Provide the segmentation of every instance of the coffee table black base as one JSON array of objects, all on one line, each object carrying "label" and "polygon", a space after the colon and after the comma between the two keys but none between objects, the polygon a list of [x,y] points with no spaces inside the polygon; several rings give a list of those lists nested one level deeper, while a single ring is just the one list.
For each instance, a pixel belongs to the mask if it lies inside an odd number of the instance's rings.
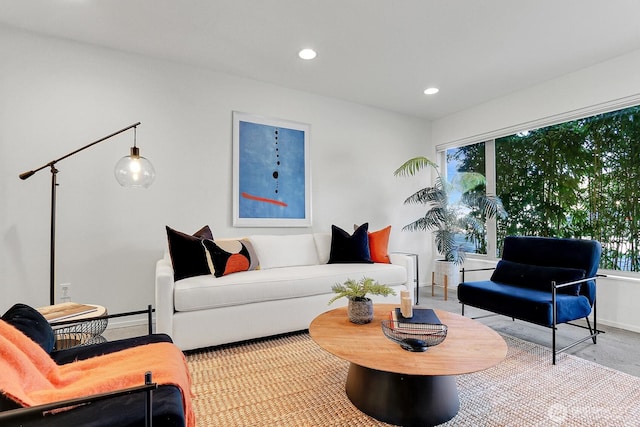
[{"label": "coffee table black base", "polygon": [[459,407],[459,399],[455,376],[434,376],[404,375],[376,370],[364,367],[351,363],[348,374],[346,385],[346,393],[350,400],[359,410],[376,419],[387,423],[404,426],[434,426],[448,421],[458,413]]}]

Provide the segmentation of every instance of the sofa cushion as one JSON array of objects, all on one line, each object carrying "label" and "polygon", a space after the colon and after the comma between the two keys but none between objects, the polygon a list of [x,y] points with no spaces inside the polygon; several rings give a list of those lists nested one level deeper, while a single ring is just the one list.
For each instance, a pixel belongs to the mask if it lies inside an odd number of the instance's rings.
[{"label": "sofa cushion", "polygon": [[[551,296],[547,291],[500,283],[493,281],[477,281],[459,283],[457,290],[458,299],[461,303],[542,325],[550,327],[553,323],[553,314]],[[588,298],[582,295],[578,296],[563,294],[557,294],[557,323],[563,323],[588,316],[591,311],[591,307]]]},{"label": "sofa cushion", "polygon": [[55,338],[54,333],[49,323],[42,314],[35,309],[25,304],[17,303],[10,308],[2,317],[2,319],[20,331],[42,347],[45,352],[49,353],[53,350],[55,343]]},{"label": "sofa cushion", "polygon": [[256,252],[261,270],[283,267],[314,265],[319,264],[314,238],[312,234],[299,234],[297,235],[255,235],[248,237]]},{"label": "sofa cushion", "polygon": [[319,264],[327,264],[329,260],[330,256],[331,246],[331,242],[332,238],[331,233],[328,232],[324,233],[314,233],[314,241],[315,241]]},{"label": "sofa cushion", "polygon": [[[212,276],[195,276],[175,283],[174,294],[175,311],[192,311],[277,300],[286,300],[316,295],[327,295],[327,303],[332,295],[331,286],[336,283],[343,283],[348,279],[358,279],[364,276],[375,277],[377,281],[393,286],[404,285],[407,280],[407,271],[405,267],[393,264],[326,264],[255,270],[225,276],[217,278]],[[389,302],[396,302],[391,297]]]},{"label": "sofa cushion", "polygon": [[222,242],[220,244],[225,246],[226,250],[212,240],[204,239],[202,242],[206,249],[206,254],[211,274],[213,274],[217,277],[237,272],[248,271],[250,267],[251,263],[249,252],[242,242],[238,240]]},{"label": "sofa cushion", "polygon": [[[538,266],[502,260],[497,263],[496,268],[491,277],[491,281],[550,292],[551,290],[551,282],[554,281],[558,284],[570,282],[585,278],[585,271],[581,269],[560,267]],[[574,295],[579,295],[580,291],[580,283],[566,287],[558,288],[558,293]]]},{"label": "sofa cushion", "polygon": [[170,255],[174,272],[174,280],[179,280],[193,276],[210,274],[209,266],[207,260],[204,247],[202,244],[202,239],[213,239],[212,233],[208,226],[205,226],[192,235],[189,235],[166,226],[169,250]]},{"label": "sofa cushion", "polygon": [[543,266],[557,266],[583,269],[586,277],[592,277],[596,275],[601,254],[601,246],[599,242],[593,240],[560,238],[552,238],[525,236],[505,236],[502,259],[510,261]]},{"label": "sofa cushion", "polygon": [[329,264],[340,263],[372,263],[370,255],[368,233],[368,223],[364,223],[354,231],[355,232],[351,235],[339,227],[332,225],[332,236],[330,257],[328,262]]},{"label": "sofa cushion", "polygon": [[391,263],[388,255],[388,244],[391,230],[391,226],[388,226],[380,230],[368,233],[370,255],[372,262],[383,263]]}]

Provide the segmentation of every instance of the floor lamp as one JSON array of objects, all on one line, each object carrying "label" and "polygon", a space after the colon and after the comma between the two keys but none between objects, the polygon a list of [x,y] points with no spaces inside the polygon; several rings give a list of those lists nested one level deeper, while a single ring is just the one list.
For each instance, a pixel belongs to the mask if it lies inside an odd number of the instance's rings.
[{"label": "floor lamp", "polygon": [[50,243],[50,303],[52,306],[55,302],[55,234],[56,212],[56,198],[57,176],[58,170],[55,166],[58,162],[74,155],[82,151],[128,130],[133,128],[134,132],[134,143],[130,151],[130,155],[124,157],[118,161],[115,167],[114,172],[117,181],[124,187],[137,187],[146,188],[150,186],[155,177],[155,171],[152,164],[145,158],[140,156],[138,147],[136,145],[136,130],[140,122],[138,122],[113,133],[82,147],[55,160],[51,161],[36,169],[25,172],[19,175],[20,179],[25,180],[41,170],[49,167],[51,172],[51,204],[50,227],[51,232]]}]

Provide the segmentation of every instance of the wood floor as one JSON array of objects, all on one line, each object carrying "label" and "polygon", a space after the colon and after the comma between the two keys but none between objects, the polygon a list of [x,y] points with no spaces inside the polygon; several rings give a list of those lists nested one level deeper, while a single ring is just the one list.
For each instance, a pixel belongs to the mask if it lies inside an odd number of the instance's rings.
[{"label": "wood floor", "polygon": [[[635,376],[640,377],[640,360],[637,356],[640,352],[640,334],[599,324],[597,328],[606,332],[597,336],[597,344],[593,344],[590,340],[569,349],[568,353]],[[524,340],[551,347],[551,331],[547,328],[502,316],[492,316],[478,320],[501,333],[505,333]],[[420,306],[446,310],[461,314],[461,305],[458,301],[455,291],[449,291],[448,301],[444,301],[442,288],[436,288],[436,295],[431,298],[431,286],[420,289]],[[557,332],[558,348],[567,345],[583,336],[589,335],[583,329],[566,325],[560,325]],[[465,316],[474,317],[490,314],[489,312],[465,306]]]}]

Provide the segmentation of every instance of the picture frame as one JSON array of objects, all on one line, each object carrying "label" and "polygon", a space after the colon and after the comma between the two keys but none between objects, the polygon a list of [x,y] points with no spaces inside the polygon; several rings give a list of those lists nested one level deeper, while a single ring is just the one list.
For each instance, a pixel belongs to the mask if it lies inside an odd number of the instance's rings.
[{"label": "picture frame", "polygon": [[233,116],[233,227],[311,227],[311,182],[309,145],[310,141],[310,125],[282,119],[271,118],[234,111]]}]

